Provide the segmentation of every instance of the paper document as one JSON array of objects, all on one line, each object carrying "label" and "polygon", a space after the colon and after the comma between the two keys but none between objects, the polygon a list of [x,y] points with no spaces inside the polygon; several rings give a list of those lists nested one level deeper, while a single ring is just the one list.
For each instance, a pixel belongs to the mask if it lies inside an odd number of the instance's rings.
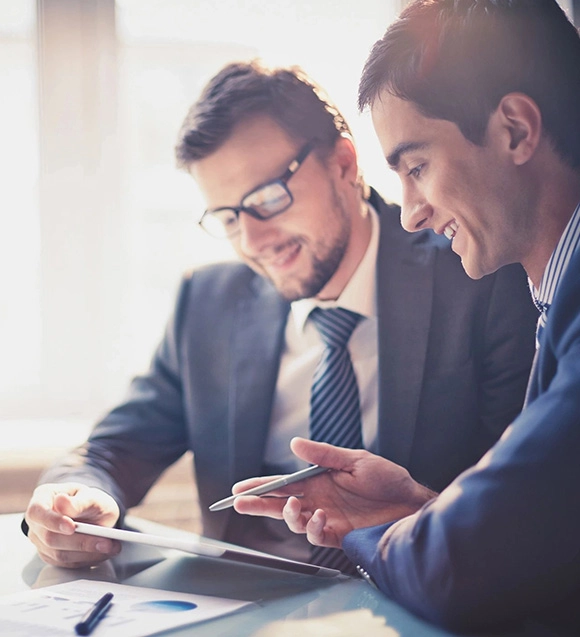
[{"label": "paper document", "polygon": [[110,609],[91,634],[91,637],[144,637],[174,628],[203,621],[230,613],[254,604],[249,602],[165,591],[105,582],[86,580],[79,580],[0,597],[0,635],[9,635],[15,637],[70,637],[75,634],[74,627],[87,610],[107,591],[114,595]]}]

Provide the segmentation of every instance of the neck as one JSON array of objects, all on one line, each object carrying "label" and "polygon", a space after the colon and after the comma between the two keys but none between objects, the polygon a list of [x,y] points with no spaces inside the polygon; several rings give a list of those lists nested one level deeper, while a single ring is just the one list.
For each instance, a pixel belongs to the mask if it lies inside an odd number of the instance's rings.
[{"label": "neck", "polygon": [[368,248],[372,233],[372,223],[371,214],[366,201],[361,201],[360,213],[352,217],[352,223],[349,242],[342,260],[336,272],[327,284],[315,297],[319,300],[336,300],[342,293],[359,266]]},{"label": "neck", "polygon": [[546,267],[562,235],[580,200],[580,173],[569,168],[565,168],[556,175],[552,175],[547,181],[550,187],[545,189],[544,196],[540,197],[540,204],[537,209],[535,224],[536,230],[529,252],[521,262],[528,276],[535,287],[539,287]]}]

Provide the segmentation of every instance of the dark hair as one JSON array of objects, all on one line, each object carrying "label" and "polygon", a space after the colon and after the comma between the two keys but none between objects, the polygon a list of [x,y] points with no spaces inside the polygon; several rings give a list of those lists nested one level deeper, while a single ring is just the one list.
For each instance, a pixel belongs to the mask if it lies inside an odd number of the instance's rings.
[{"label": "dark hair", "polygon": [[209,81],[198,100],[191,107],[180,130],[175,151],[178,167],[187,169],[191,163],[209,155],[225,142],[237,124],[253,115],[268,115],[282,127],[290,137],[302,143],[314,139],[318,148],[331,149],[342,132],[351,134],[349,128],[338,108],[332,103],[323,90],[298,67],[268,69],[257,60],[228,64]]},{"label": "dark hair", "polygon": [[513,92],[524,92],[536,102],[542,114],[543,127],[557,153],[572,167],[580,167],[580,36],[555,0],[414,0],[373,47],[365,65],[359,85],[359,109],[371,106],[383,90],[412,102],[425,116],[454,122],[467,139],[479,145],[483,143],[489,118],[504,95]]}]

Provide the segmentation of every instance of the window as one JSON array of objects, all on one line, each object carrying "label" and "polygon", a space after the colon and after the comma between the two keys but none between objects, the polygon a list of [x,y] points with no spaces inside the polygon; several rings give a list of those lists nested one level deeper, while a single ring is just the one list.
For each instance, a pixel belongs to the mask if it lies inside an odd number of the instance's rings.
[{"label": "window", "polygon": [[0,93],[2,97],[0,108],[0,173],[3,177],[0,192],[0,274],[2,282],[0,298],[0,349],[3,359],[0,368],[0,399],[3,401],[19,389],[38,383],[40,370],[39,348],[41,335],[39,278],[40,242],[38,208],[37,204],[38,182],[37,90],[34,1],[24,0],[18,3],[0,2]]},{"label": "window", "polygon": [[173,146],[184,115],[206,81],[227,61],[260,57],[273,64],[299,64],[325,87],[346,115],[354,132],[366,178],[389,198],[397,198],[397,180],[388,176],[368,116],[360,116],[355,108],[358,78],[370,47],[399,9],[400,1],[366,0],[353,4],[351,0],[280,0],[267,6],[259,0],[223,0],[219,3],[167,0],[0,0],[0,128],[4,142],[0,148],[0,165],[2,169],[0,255],[2,290],[0,298],[0,426],[5,444],[38,445],[69,445],[81,441],[94,421],[121,398],[131,377],[146,367],[170,311],[181,273],[202,263],[234,257],[227,243],[209,238],[194,223],[205,207],[192,179],[174,167]]}]

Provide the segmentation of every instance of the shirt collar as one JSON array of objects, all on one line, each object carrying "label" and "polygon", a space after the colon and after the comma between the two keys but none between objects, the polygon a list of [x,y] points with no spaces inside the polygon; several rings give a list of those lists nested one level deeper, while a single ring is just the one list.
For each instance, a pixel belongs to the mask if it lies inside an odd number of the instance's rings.
[{"label": "shirt collar", "polygon": [[378,214],[371,205],[367,202],[368,209],[371,220],[371,237],[366,251],[361,261],[340,295],[336,300],[328,301],[322,301],[315,298],[302,299],[292,302],[291,310],[296,327],[299,332],[303,330],[308,316],[314,307],[329,308],[340,307],[357,313],[365,317],[376,317],[376,261],[378,252],[379,236],[379,225]]},{"label": "shirt collar", "polygon": [[538,309],[542,312],[547,311],[553,301],[558,285],[564,274],[575,251],[580,245],[580,203],[579,203],[567,225],[556,247],[549,260],[537,290],[529,279],[529,284],[533,299]]}]

